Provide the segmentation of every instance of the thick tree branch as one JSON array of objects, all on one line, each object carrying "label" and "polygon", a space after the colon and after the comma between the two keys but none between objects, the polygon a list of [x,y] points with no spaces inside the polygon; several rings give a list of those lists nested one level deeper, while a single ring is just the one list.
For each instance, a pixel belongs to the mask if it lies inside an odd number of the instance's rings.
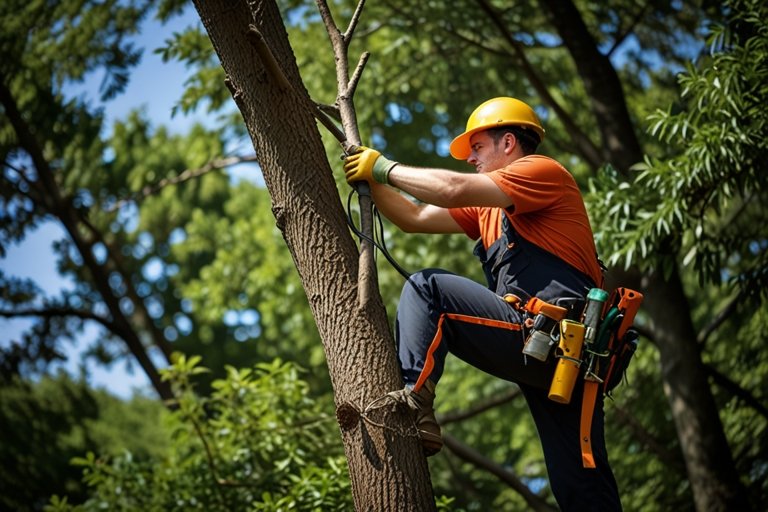
[{"label": "thick tree branch", "polygon": [[133,282],[125,268],[124,260],[121,251],[115,247],[113,243],[106,240],[102,232],[95,227],[86,216],[78,213],[79,221],[87,228],[92,237],[88,244],[92,246],[98,243],[104,245],[107,255],[105,266],[109,265],[114,272],[118,274],[122,280],[126,290],[126,294],[140,314],[144,329],[148,332],[152,339],[153,344],[159,348],[165,357],[166,361],[170,363],[173,350],[163,333],[155,324],[142,297],[140,297]]},{"label": "thick tree branch", "polygon": [[53,171],[44,155],[42,148],[29,125],[24,119],[11,92],[6,86],[5,76],[0,72],[0,101],[10,121],[20,145],[26,151],[33,163],[45,192],[46,201],[45,208],[60,220],[77,248],[85,266],[91,271],[94,285],[110,312],[115,334],[124,340],[130,351],[136,359],[161,397],[165,400],[172,399],[171,387],[162,380],[154,363],[149,356],[141,340],[121,311],[118,298],[112,293],[104,267],[98,263],[88,242],[84,240],[79,230],[79,215],[76,208],[62,195]]}]

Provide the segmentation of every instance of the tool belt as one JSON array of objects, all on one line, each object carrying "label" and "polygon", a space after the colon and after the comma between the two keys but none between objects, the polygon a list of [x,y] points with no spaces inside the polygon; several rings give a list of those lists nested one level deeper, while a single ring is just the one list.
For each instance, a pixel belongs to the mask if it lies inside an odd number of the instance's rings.
[{"label": "tool belt", "polygon": [[[503,299],[514,307],[528,315],[527,323],[533,318],[532,324],[527,331],[523,353],[542,361],[548,360],[555,345],[556,366],[548,394],[551,400],[565,404],[570,403],[572,392],[579,377],[585,379],[580,422],[580,438],[583,467],[596,468],[591,446],[591,426],[598,393],[609,395],[621,381],[637,348],[638,334],[631,326],[643,300],[642,293],[623,287],[615,289],[610,296],[604,290],[597,288],[591,289],[585,301],[557,301],[553,304],[534,297],[523,302],[519,296],[508,294]],[[581,312],[574,317],[574,311]],[[575,305],[570,310],[567,305]]]},{"label": "tool belt", "polygon": [[543,361],[548,360],[554,349],[556,366],[549,392],[549,399],[568,404],[577,378],[585,379],[580,426],[580,437],[583,467],[595,468],[591,445],[591,428],[598,392],[609,395],[621,381],[637,347],[638,335],[631,327],[644,297],[639,292],[625,288],[618,288],[610,294],[599,288],[588,276],[556,256],[526,240],[515,231],[505,214],[502,221],[502,236],[486,250],[480,241],[473,252],[481,260],[489,287],[513,306],[525,313],[526,321],[524,326],[525,344],[522,353]]}]

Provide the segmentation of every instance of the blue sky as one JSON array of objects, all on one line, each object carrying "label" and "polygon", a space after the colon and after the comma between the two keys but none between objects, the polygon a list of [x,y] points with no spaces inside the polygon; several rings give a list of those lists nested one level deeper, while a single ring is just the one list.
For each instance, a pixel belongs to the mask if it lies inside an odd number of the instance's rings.
[{"label": "blue sky", "polygon": [[[143,107],[155,126],[165,125],[174,133],[184,133],[195,122],[206,122],[205,113],[200,112],[186,116],[180,113],[173,117],[170,112],[180,97],[189,73],[181,63],[163,63],[161,57],[152,52],[176,31],[180,31],[192,24],[200,24],[196,11],[190,7],[184,14],[171,20],[165,26],[151,18],[145,21],[136,43],[145,50],[140,64],[132,74],[128,87],[122,95],[104,105],[108,128],[115,120],[125,118],[131,110]],[[6,257],[0,260],[0,269],[7,274],[32,279],[49,294],[56,295],[61,289],[73,286],[57,273],[52,248],[52,243],[65,235],[59,223],[49,222],[32,231],[19,245],[10,248]],[[124,363],[117,363],[108,368],[91,363],[86,366],[89,375],[88,382],[97,387],[104,387],[120,397],[129,397],[135,388],[148,389],[148,382],[142,371],[135,365],[133,371]],[[78,374],[81,363],[81,354],[93,340],[96,330],[91,326],[74,345],[66,341],[62,347],[69,359],[63,366],[69,373]],[[30,320],[0,320],[0,343],[7,345],[11,339],[18,339],[22,331],[30,324]],[[68,91],[74,95],[85,95],[98,105],[97,94],[100,78],[92,77],[84,83],[68,87]]]}]

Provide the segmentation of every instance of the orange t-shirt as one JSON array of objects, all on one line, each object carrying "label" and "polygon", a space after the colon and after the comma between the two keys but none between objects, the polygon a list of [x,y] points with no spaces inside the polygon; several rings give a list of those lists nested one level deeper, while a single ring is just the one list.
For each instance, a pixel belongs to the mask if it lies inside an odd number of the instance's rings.
[{"label": "orange t-shirt", "polygon": [[[551,158],[539,155],[528,155],[505,167],[486,174],[511,198],[513,206],[507,210],[510,222],[520,236],[562,259],[591,278],[599,286],[602,282],[602,274],[597,259],[593,235],[582,197],[573,176],[561,165]],[[501,216],[504,210],[500,208],[484,207],[451,208],[449,212],[470,238],[482,240],[486,249],[501,236]]]}]

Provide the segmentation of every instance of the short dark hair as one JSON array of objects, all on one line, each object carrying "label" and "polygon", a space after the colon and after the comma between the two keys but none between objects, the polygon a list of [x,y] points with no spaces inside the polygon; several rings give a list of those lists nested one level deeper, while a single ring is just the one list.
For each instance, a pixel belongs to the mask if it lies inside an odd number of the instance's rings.
[{"label": "short dark hair", "polygon": [[537,148],[540,143],[540,139],[537,133],[530,129],[514,125],[509,125],[488,129],[487,131],[493,139],[496,145],[506,133],[511,133],[517,140],[521,146],[521,147],[525,156],[535,153]]}]

